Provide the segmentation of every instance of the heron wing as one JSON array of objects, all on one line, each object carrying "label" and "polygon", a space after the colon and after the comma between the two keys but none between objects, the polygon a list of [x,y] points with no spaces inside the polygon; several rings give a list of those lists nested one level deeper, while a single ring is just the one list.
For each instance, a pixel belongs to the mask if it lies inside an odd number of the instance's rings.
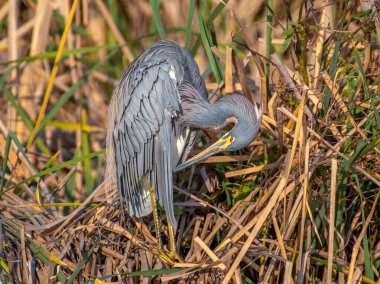
[{"label": "heron wing", "polygon": [[165,208],[171,222],[175,223],[173,208],[173,194],[172,171],[178,157],[175,145],[175,132],[174,121],[179,110],[180,99],[174,71],[171,65],[163,59],[142,64],[135,69],[124,75],[115,90],[114,96],[118,96],[120,92],[123,99],[118,102],[123,105],[114,107],[122,109],[116,119],[112,138],[116,168],[117,183],[122,203],[126,204],[129,214],[133,216],[141,217],[151,213],[152,207],[148,189],[143,181],[147,181],[155,191],[159,204]]}]

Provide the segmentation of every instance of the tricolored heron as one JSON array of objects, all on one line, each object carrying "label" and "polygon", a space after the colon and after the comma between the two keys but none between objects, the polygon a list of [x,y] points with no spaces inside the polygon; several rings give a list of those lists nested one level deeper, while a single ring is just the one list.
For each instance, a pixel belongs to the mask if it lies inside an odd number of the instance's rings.
[{"label": "tricolored heron", "polygon": [[[107,176],[117,185],[123,210],[124,205],[126,205],[129,216],[144,217],[153,211],[160,254],[162,249],[159,234],[156,200],[165,209],[169,230],[170,248],[169,257],[175,257],[173,228],[176,224],[173,207],[173,173],[191,165],[207,157],[222,151],[234,151],[246,147],[256,136],[261,123],[262,113],[260,104],[251,102],[242,95],[234,94],[224,96],[213,104],[209,102],[204,81],[194,60],[187,50],[170,41],[159,41],[144,51],[123,73],[114,90],[109,110],[109,122],[107,140],[108,155],[107,162]],[[215,143],[200,153],[186,161],[188,155],[195,141],[197,129],[218,129],[230,123],[234,124],[233,128]]]}]

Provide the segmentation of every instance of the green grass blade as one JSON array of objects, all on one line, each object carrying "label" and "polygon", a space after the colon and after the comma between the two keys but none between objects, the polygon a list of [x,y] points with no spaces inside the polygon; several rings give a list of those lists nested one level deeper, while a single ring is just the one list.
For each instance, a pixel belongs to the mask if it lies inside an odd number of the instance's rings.
[{"label": "green grass blade", "polygon": [[5,85],[6,82],[8,78],[12,73],[14,70],[18,68],[20,64],[16,64],[14,65],[7,70],[0,78],[0,89],[2,89]]},{"label": "green grass blade", "polygon": [[[80,202],[55,202],[51,203],[44,203],[39,206],[43,207],[78,207],[82,205],[84,203]],[[90,203],[85,206],[91,207],[90,206],[98,205],[97,204],[91,203]]]},{"label": "green grass blade", "polygon": [[184,269],[182,268],[173,268],[169,269],[164,269],[152,270],[138,271],[126,273],[123,275],[132,276],[139,276],[146,277],[157,276],[166,275],[182,271]]},{"label": "green grass blade", "polygon": [[82,85],[85,81],[82,77],[78,82],[71,86],[68,91],[64,93],[54,105],[44,118],[40,126],[40,130],[39,131],[45,126],[46,126],[47,122],[53,119],[66,102],[71,98]]},{"label": "green grass blade", "polygon": [[370,97],[370,102],[373,108],[373,109],[375,116],[376,123],[379,130],[380,130],[380,116],[378,111],[372,95],[368,85],[367,78],[365,73],[363,64],[361,58],[360,60],[360,55],[358,50],[356,49],[354,49],[354,56],[359,68],[360,78],[362,79],[365,95],[366,93],[367,97]]},{"label": "green grass blade", "polygon": [[211,11],[210,17],[208,21],[209,22],[213,22],[222,11],[229,1],[230,0],[226,0],[218,4],[212,12]]},{"label": "green grass blade", "polygon": [[380,144],[380,132],[377,136],[373,137],[370,143],[366,143],[365,141],[359,141],[359,143],[357,145],[355,152],[348,160],[343,163],[345,171],[346,170],[352,165],[353,161],[354,162],[358,159],[362,157],[372,150]]},{"label": "green grass blade", "polygon": [[264,106],[264,110],[268,109],[267,108],[267,103],[270,92],[269,90],[270,74],[270,61],[271,51],[272,35],[273,15],[273,0],[268,0],[267,5],[267,15],[266,36],[266,42],[265,53],[267,60],[265,65],[266,85],[266,91],[267,89],[266,96],[266,101],[262,102]]},{"label": "green grass blade", "polygon": [[67,280],[66,284],[70,284],[73,283],[76,278],[81,272],[83,268],[86,264],[90,256],[91,256],[98,244],[98,241],[95,241],[95,242],[88,252],[87,252],[83,258],[79,263],[74,271],[71,275],[69,279]]},{"label": "green grass blade", "polygon": [[203,18],[207,20],[210,14],[210,10],[209,1],[198,1],[198,14],[202,16]]},{"label": "green grass blade", "polygon": [[[374,273],[372,267],[372,259],[369,247],[368,237],[367,236],[367,231],[364,235],[362,242],[363,243],[364,259],[365,274],[368,278],[373,280],[375,278]],[[362,214],[362,220],[363,224],[364,224],[366,220],[364,214]]]},{"label": "green grass blade", "polygon": [[201,37],[206,53],[210,62],[211,68],[214,74],[216,80],[219,84],[222,80],[222,77],[215,57],[211,49],[210,43],[208,39],[206,27],[202,17],[200,16],[199,15],[198,19]]},{"label": "green grass blade", "polygon": [[16,99],[9,90],[10,89],[4,88],[3,89],[3,93],[4,95],[14,108],[23,121],[23,122],[28,129],[31,130],[33,127],[33,125],[31,121],[26,113],[23,109],[19,104]]},{"label": "green grass blade", "polygon": [[378,110],[376,106],[377,105],[379,104],[379,98],[377,98],[377,102],[374,100],[376,99],[371,96],[370,100],[371,106],[372,106],[376,121],[378,130],[380,133],[380,115]]},{"label": "green grass blade", "polygon": [[[19,104],[16,99],[7,88],[3,88],[3,93],[4,95],[11,104],[16,111],[17,115],[21,118],[24,124],[30,132],[31,131],[33,130],[33,125],[30,119],[24,110]],[[49,150],[44,143],[42,139],[38,137],[37,139],[36,137],[36,144],[41,151],[46,154],[50,155],[50,151]]]},{"label": "green grass blade", "polygon": [[[74,173],[69,179],[66,185],[65,196],[65,200],[69,201],[73,201],[74,200],[73,195],[74,194],[75,182],[76,174]],[[78,157],[77,154],[73,157],[77,158]]]},{"label": "green grass blade", "polygon": [[[65,50],[62,53],[62,58],[66,58],[71,55],[81,55],[89,53],[97,52],[101,49],[111,49],[116,48],[119,46],[115,44],[107,44],[109,45],[95,46],[87,46],[87,47]],[[15,63],[32,62],[34,61],[46,59],[53,59],[56,57],[57,51],[46,51],[48,52],[43,52],[35,55],[22,57],[16,60],[3,62],[1,63],[8,63],[6,64]]]},{"label": "green grass blade", "polygon": [[364,88],[365,91],[369,91],[368,86],[366,79],[366,77],[362,61],[361,62],[359,51],[356,49],[354,49],[354,53],[355,61],[357,62],[359,69],[360,74],[363,82]]},{"label": "green grass blade", "polygon": [[185,33],[185,46],[188,50],[190,48],[192,32],[192,25],[195,8],[196,0],[190,0],[188,13],[187,18]]},{"label": "green grass blade", "polygon": [[[93,188],[93,187],[91,171],[91,163],[90,159],[85,159],[83,162],[83,171],[85,183],[86,193],[88,197],[92,192]],[[90,152],[89,135],[86,131],[82,131],[82,152],[84,156],[88,156]],[[86,125],[86,120],[85,113],[83,113],[82,118],[82,125]]]},{"label": "green grass blade", "polygon": [[161,39],[163,40],[166,39],[166,33],[162,22],[159,13],[159,0],[149,0],[150,5],[153,13],[153,19]]},{"label": "green grass blade", "polygon": [[[341,46],[342,43],[343,33],[338,31],[332,58],[331,60],[331,64],[328,72],[330,77],[333,78],[335,77],[335,74],[338,67],[338,63]],[[327,111],[330,101],[331,95],[331,91],[327,87],[325,95],[323,99],[323,111]],[[338,30],[343,30],[345,22],[346,21],[342,20],[339,26]],[[344,2],[344,10],[343,14],[344,16],[347,12],[347,2]]]},{"label": "green grass blade", "polygon": [[[344,33],[338,32],[337,36],[337,40],[336,40],[332,58],[331,65],[329,69],[329,74],[332,79],[334,75],[338,66],[339,55],[340,51],[343,34]],[[341,26],[343,26],[342,24]]]},{"label": "green grass blade", "polygon": [[232,203],[230,194],[228,189],[224,181],[222,181],[222,187],[224,192],[226,196],[226,201],[229,209],[230,208],[231,208],[233,204]]},{"label": "green grass blade", "polygon": [[[146,270],[142,271],[137,271],[131,272],[123,273],[121,274],[125,276],[138,277],[150,277],[168,275],[170,274],[179,272],[183,270],[183,268],[170,268],[168,269]],[[86,284],[95,283],[95,279],[103,281],[116,276],[116,275],[111,274],[113,275],[105,275],[89,281],[84,282],[84,284]]]},{"label": "green grass blade", "polygon": [[11,131],[9,131],[8,134],[14,142],[16,144],[18,151],[19,152],[20,152],[23,157],[24,155],[24,158],[28,161],[29,161],[28,157],[27,157],[25,152],[24,149],[24,148],[20,142],[15,134]]},{"label": "green grass blade", "polygon": [[[338,228],[342,228],[340,227],[344,226],[345,220],[345,209],[347,205],[346,193],[348,188],[347,181],[347,177],[343,177],[339,180],[338,178],[338,183],[337,188],[340,190],[337,190],[337,198],[336,196],[337,203],[335,227]],[[340,247],[341,238],[335,237],[334,240],[334,247]]]},{"label": "green grass blade", "polygon": [[[217,18],[224,8],[228,2],[228,0],[226,0],[221,3],[220,2],[211,13],[207,20],[207,26],[212,23]],[[202,42],[201,35],[199,35],[196,41],[196,42],[191,50],[192,55],[196,55],[200,46]]]},{"label": "green grass blade", "polygon": [[[20,64],[16,64],[7,70],[7,71],[4,75],[0,77],[0,88],[7,99],[12,105],[15,108],[16,112],[21,118],[26,126],[27,126],[28,130],[32,131],[33,127],[33,125],[29,118],[25,112],[11,93],[5,86],[5,82],[15,68],[16,69],[19,65]],[[43,153],[48,154],[49,154],[49,152],[48,148],[44,145],[43,141],[40,138],[36,140],[36,143],[38,147]]]},{"label": "green grass blade", "polygon": [[9,131],[8,134],[11,138],[17,147],[17,152],[18,150],[17,156],[20,153],[22,155],[29,165],[33,165],[32,164],[27,156],[23,146],[20,142],[14,132]]},{"label": "green grass blade", "polygon": [[[65,201],[72,202],[74,201],[74,191],[76,183],[76,172],[75,170],[68,180],[65,186]],[[79,148],[80,147],[76,147],[73,158],[76,159],[78,158]],[[63,210],[64,215],[67,215],[69,212],[68,208],[66,206]]]},{"label": "green grass blade", "polygon": [[[71,26],[73,33],[81,35],[88,38],[91,38],[91,35],[84,27],[78,26],[74,21]],[[58,24],[59,28],[62,31],[64,29],[66,22],[65,23],[65,18],[62,14],[57,11],[54,11],[53,13],[53,17],[57,24]]]},{"label": "green grass blade", "polygon": [[[371,254],[369,250],[367,231],[366,231],[362,240],[363,246],[364,256],[364,260],[365,274],[368,278],[373,280],[374,278],[374,273],[372,269],[372,259]],[[362,205],[364,202],[364,196],[361,187],[361,183],[359,178],[357,174],[353,174],[357,185],[360,198]],[[365,208],[361,207],[362,223],[362,224],[366,224],[366,219],[364,209]],[[375,200],[375,202],[377,202],[378,196],[378,194]]]},{"label": "green grass blade", "polygon": [[10,149],[11,141],[11,136],[8,134],[6,138],[6,142],[5,147],[3,158],[2,172],[0,184],[0,194],[2,193],[3,189],[5,174],[6,171],[8,158]]}]

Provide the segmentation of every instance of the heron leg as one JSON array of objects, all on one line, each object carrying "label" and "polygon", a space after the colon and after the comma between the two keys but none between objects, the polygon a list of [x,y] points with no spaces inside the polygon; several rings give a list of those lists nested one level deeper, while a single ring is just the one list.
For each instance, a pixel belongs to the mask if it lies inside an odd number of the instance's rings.
[{"label": "heron leg", "polygon": [[154,222],[156,237],[158,244],[158,249],[161,253],[162,249],[162,243],[159,226],[159,220],[156,201],[155,195],[153,189],[151,185],[148,186],[148,187],[152,205],[152,209]]},{"label": "heron leg", "polygon": [[159,256],[162,259],[171,265],[174,265],[175,261],[183,262],[176,252],[175,248],[174,231],[172,226],[167,217],[169,236],[169,255],[164,250],[160,232],[159,219],[155,194],[153,189],[151,185],[147,183],[147,180],[143,177],[142,181],[144,185],[148,188],[150,197],[151,199],[153,216],[156,236],[157,242],[158,247],[153,249]]},{"label": "heron leg", "polygon": [[175,242],[174,229],[169,220],[167,216],[168,231],[169,237],[169,253],[168,255],[171,259],[182,263],[183,261],[179,255],[178,254],[176,250]]},{"label": "heron leg", "polygon": [[168,228],[169,240],[169,257],[173,258],[171,259],[175,258],[176,254],[175,244],[174,233],[174,229],[170,222],[168,218],[167,219]]}]

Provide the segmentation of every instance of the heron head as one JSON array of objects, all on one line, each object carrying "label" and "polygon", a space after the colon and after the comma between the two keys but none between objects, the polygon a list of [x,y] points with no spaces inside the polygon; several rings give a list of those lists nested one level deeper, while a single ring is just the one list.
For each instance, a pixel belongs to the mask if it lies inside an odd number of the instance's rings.
[{"label": "heron head", "polygon": [[219,111],[224,114],[225,118],[223,125],[216,127],[219,128],[227,124],[234,124],[233,128],[227,133],[222,136],[219,140],[198,154],[194,156],[177,167],[173,172],[176,172],[192,165],[208,157],[224,151],[235,151],[243,148],[249,145],[256,136],[260,126],[262,117],[262,111],[260,105],[256,103],[252,103],[243,96],[234,94],[232,95],[228,95],[217,101],[216,105]]}]

